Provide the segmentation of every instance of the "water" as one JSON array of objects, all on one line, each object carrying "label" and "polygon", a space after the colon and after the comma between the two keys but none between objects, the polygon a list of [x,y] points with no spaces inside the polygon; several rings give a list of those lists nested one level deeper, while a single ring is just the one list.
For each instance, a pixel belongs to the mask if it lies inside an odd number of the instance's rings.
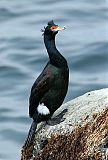
[{"label": "water", "polygon": [[31,87],[35,79],[40,73],[47,62],[48,58],[46,50],[44,46],[42,34],[40,31],[48,21],[54,19],[56,24],[58,24],[61,26],[66,26],[66,30],[59,33],[56,40],[57,47],[60,51],[65,56],[68,61],[70,70],[70,80],[68,93],[65,102],[83,94],[88,91],[102,88],[107,87],[107,61],[108,59],[107,54],[108,50],[107,37],[107,14],[106,1],[100,0],[88,1],[90,0],[66,0],[53,1],[47,0],[0,0],[0,160],[19,160],[21,147],[26,137],[31,121],[28,117],[28,99],[30,92]]}]

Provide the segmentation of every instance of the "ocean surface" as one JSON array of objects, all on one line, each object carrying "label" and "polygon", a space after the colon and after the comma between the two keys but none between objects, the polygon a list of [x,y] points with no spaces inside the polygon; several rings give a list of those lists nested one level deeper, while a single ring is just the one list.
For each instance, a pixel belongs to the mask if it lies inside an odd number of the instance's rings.
[{"label": "ocean surface", "polygon": [[107,1],[103,0],[92,0],[94,1],[86,0],[66,0],[53,0],[0,0],[0,160],[19,160],[21,148],[26,137],[31,123],[31,120],[28,115],[28,101],[31,87],[36,78],[42,70],[46,64],[48,60],[48,56],[43,42],[42,32],[39,31],[45,27],[48,21],[53,19],[55,23],[66,27],[66,30],[59,33],[56,38],[56,44],[58,49],[63,55],[67,60],[69,65],[70,71],[70,79],[68,93],[65,99],[65,103],[66,102],[89,91],[103,88],[108,87],[108,79],[107,74],[108,68],[108,49],[107,20],[108,16],[107,11]]}]

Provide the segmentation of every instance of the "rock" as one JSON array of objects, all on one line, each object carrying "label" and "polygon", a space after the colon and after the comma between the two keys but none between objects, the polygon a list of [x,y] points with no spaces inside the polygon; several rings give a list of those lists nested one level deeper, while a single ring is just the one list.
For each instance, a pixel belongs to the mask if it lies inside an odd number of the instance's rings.
[{"label": "rock", "polygon": [[62,105],[54,114],[52,118],[48,124],[43,123],[39,124],[35,134],[34,140],[31,144],[30,148],[25,148],[23,145],[22,154],[22,160],[29,160],[30,158],[34,160],[107,160],[108,158],[108,88],[104,89],[98,90],[92,91],[81,96]]}]

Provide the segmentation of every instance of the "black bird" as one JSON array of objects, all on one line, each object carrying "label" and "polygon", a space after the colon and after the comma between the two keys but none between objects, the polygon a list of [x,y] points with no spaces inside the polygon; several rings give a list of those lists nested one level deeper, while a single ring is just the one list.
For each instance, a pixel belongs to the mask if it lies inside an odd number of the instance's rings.
[{"label": "black bird", "polygon": [[47,121],[46,122],[50,119],[53,114],[62,104],[66,95],[68,87],[69,75],[69,70],[68,65],[66,60],[60,53],[57,49],[55,43],[55,37],[58,32],[58,31],[66,29],[64,28],[66,27],[61,28],[57,25],[55,25],[53,21],[49,21],[47,27],[45,27],[43,31],[44,41],[49,57],[49,60],[47,64],[40,75],[36,80],[33,85],[31,89],[31,94],[29,100],[29,115],[33,120],[33,122],[29,131],[27,139],[25,143],[25,146],[28,146],[31,142],[38,123],[43,121]]}]

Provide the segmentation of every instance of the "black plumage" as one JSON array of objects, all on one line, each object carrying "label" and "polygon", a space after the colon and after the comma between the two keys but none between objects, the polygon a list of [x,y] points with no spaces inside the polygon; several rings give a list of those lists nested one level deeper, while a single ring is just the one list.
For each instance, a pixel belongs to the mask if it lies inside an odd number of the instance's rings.
[{"label": "black plumage", "polygon": [[45,29],[43,34],[44,38],[44,42],[49,56],[49,61],[40,75],[36,80],[32,87],[31,92],[31,94],[29,100],[29,114],[32,119],[33,117],[33,122],[29,131],[28,137],[25,143],[25,145],[28,145],[32,139],[35,131],[36,129],[37,123],[41,122],[42,121],[48,121],[51,117],[52,115],[61,105],[62,104],[67,92],[68,86],[69,76],[69,72],[68,65],[66,60],[60,53],[57,49],[55,45],[55,37],[58,32],[59,31],[64,29],[65,28],[61,28],[57,25],[55,25],[53,21],[50,21]]}]

